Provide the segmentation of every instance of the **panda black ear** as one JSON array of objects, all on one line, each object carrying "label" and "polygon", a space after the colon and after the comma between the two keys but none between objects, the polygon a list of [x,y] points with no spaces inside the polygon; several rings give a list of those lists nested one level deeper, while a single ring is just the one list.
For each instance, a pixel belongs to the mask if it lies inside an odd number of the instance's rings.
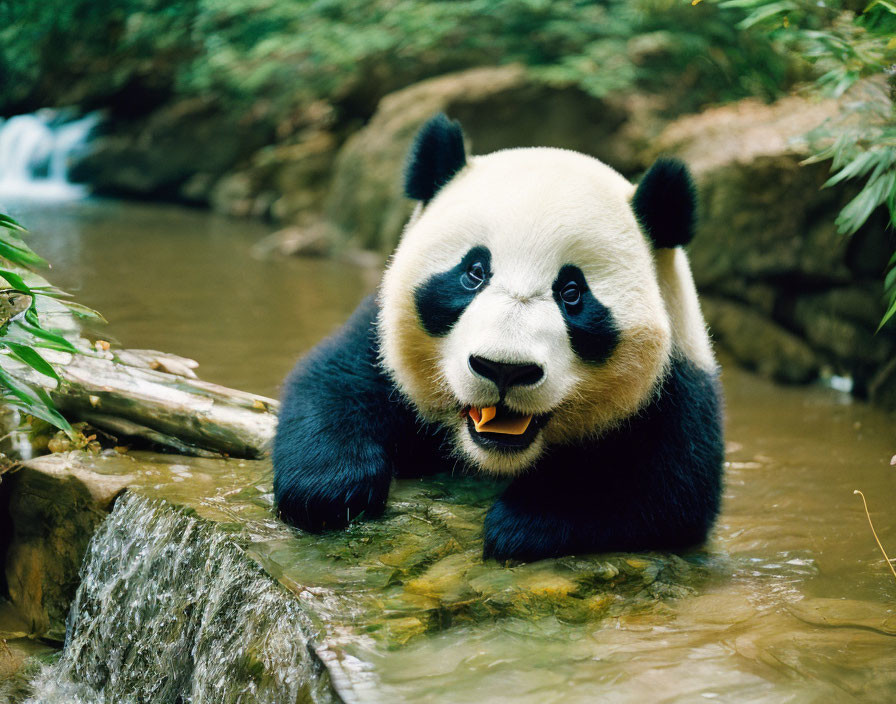
[{"label": "panda black ear", "polygon": [[428,203],[466,164],[463,133],[459,123],[451,120],[443,113],[438,113],[427,121],[418,133],[408,155],[404,185],[406,196]]},{"label": "panda black ear", "polygon": [[681,161],[671,158],[660,158],[654,163],[641,180],[632,199],[632,206],[636,216],[655,248],[670,248],[687,244],[693,239],[696,221],[696,187],[687,166]]}]

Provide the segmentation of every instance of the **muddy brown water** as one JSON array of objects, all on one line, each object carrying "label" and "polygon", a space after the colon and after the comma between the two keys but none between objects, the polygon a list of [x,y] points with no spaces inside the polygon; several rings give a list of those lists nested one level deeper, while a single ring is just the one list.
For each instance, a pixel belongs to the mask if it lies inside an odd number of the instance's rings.
[{"label": "muddy brown water", "polygon": [[[895,419],[829,388],[780,388],[726,363],[723,374],[727,403],[727,472],[724,508],[709,547],[691,561],[709,565],[689,591],[651,608],[620,610],[598,620],[558,617],[451,628],[366,653],[385,701],[709,701],[764,702],[896,701],[896,585],[872,537],[856,489],[865,491],[880,539],[896,556],[896,468],[888,464],[896,451]],[[197,359],[204,379],[276,396],[279,383],[299,355],[340,324],[364,295],[375,288],[379,273],[331,261],[252,258],[249,248],[268,231],[262,226],[172,207],[92,201],[51,207],[17,202],[8,210],[33,232],[33,246],[55,264],[49,278],[110,319],[108,334],[124,346],[165,350]],[[292,570],[324,568],[297,553],[286,559]],[[264,540],[292,555],[275,530]]]}]

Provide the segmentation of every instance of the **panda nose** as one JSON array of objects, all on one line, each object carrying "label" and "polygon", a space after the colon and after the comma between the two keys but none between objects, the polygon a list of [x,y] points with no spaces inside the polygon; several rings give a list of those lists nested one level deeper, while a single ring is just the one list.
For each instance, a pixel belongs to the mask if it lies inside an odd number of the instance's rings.
[{"label": "panda nose", "polygon": [[502,397],[509,388],[516,386],[525,386],[534,384],[541,380],[544,375],[543,369],[539,365],[532,363],[511,363],[499,362],[475,355],[471,355],[468,360],[469,366],[474,373],[487,379],[496,384]]}]

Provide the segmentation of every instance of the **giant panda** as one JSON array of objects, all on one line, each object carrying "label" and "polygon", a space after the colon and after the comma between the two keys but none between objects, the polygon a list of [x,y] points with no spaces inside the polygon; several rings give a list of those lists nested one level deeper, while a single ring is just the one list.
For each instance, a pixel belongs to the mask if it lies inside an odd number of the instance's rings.
[{"label": "giant panda", "polygon": [[527,561],[573,553],[683,549],[704,542],[719,510],[724,457],[718,372],[683,246],[691,240],[695,224],[695,190],[687,168],[676,160],[660,159],[635,186],[596,158],[556,148],[518,148],[468,158],[460,126],[440,113],[422,127],[409,154],[404,191],[418,202],[374,296],[363,301],[345,325],[301,360],[287,379],[273,450],[275,498],[282,518],[305,530],[322,531],[383,514],[392,477],[452,470],[457,464],[510,479],[508,486],[484,516],[484,557]]}]

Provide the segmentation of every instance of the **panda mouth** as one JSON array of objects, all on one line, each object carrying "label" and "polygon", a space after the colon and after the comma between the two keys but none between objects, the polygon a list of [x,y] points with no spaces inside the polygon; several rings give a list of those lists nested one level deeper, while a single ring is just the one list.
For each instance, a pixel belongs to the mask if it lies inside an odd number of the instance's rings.
[{"label": "panda mouth", "polygon": [[467,407],[461,414],[466,417],[466,425],[473,441],[485,450],[513,453],[525,450],[532,444],[548,418],[548,414],[537,416],[520,413],[501,405],[480,408],[476,407]]}]

